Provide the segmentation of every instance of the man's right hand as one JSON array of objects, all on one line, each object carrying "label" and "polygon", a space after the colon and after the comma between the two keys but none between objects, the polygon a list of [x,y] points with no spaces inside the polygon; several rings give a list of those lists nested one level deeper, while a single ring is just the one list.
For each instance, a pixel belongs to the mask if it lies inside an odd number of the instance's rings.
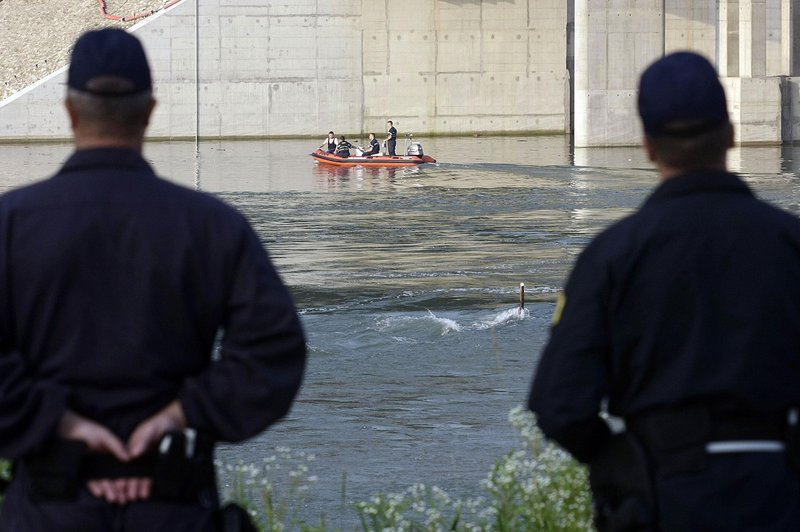
[{"label": "man's right hand", "polygon": [[130,455],[123,442],[112,433],[109,429],[98,423],[82,416],[70,410],[66,410],[61,419],[58,429],[58,434],[62,439],[77,440],[86,443],[89,450],[94,453],[108,453],[114,455],[119,461],[126,462],[130,460]]},{"label": "man's right hand", "polygon": [[[126,447],[109,429],[98,423],[82,416],[70,410],[66,410],[62,417],[58,427],[58,435],[63,439],[83,441],[91,452],[111,454],[121,461],[126,462],[130,460],[131,456]],[[87,482],[88,490],[96,497],[105,499],[109,503],[122,505],[139,500],[145,500],[150,496],[151,480],[144,478],[122,478],[120,479],[92,479]]]}]

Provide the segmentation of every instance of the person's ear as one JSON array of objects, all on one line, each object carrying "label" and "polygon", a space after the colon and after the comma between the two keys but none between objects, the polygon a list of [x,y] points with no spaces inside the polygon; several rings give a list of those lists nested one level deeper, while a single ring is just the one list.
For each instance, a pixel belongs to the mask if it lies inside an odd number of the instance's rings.
[{"label": "person's ear", "polygon": [[78,124],[78,115],[71,100],[67,97],[64,102],[65,107],[67,111],[70,123],[70,126],[73,131],[75,130]]},{"label": "person's ear", "polygon": [[643,147],[648,157],[648,160],[654,163],[657,163],[657,157],[651,140],[648,135],[644,135],[643,140]]},{"label": "person's ear", "polygon": [[145,115],[144,125],[145,127],[149,126],[152,114],[157,102],[154,98],[151,98],[151,99],[148,105]]}]

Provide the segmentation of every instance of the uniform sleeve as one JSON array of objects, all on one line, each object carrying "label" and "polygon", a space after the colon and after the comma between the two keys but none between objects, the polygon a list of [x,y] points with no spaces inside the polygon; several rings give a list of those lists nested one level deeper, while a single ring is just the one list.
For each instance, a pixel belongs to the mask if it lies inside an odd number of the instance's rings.
[{"label": "uniform sleeve", "polygon": [[[67,407],[69,391],[65,386],[34,374],[29,361],[11,342],[13,321],[11,303],[11,288],[13,284],[9,269],[9,260],[13,253],[6,247],[0,248],[0,457],[11,459],[16,459],[37,451],[55,435],[60,420]],[[8,219],[8,213],[4,208],[0,213],[0,241],[7,247],[11,239],[8,233],[13,224]]]},{"label": "uniform sleeve", "polygon": [[221,441],[236,442],[253,436],[287,413],[301,383],[305,365],[305,339],[294,304],[255,234],[248,227],[235,267],[224,326],[220,360],[214,363],[203,373],[186,381],[179,397],[190,426],[209,432]]},{"label": "uniform sleeve", "polygon": [[66,408],[68,397],[68,388],[47,380],[36,380],[30,375],[24,358],[15,350],[1,350],[0,355],[0,456],[10,459],[16,459],[37,451],[54,436],[59,422]]},{"label": "uniform sleeve", "polygon": [[557,442],[582,462],[590,462],[594,452],[611,434],[606,424],[599,416],[602,401],[607,396],[609,336],[606,328],[608,282],[603,266],[592,260],[589,254],[585,253],[577,261],[555,313],[550,338],[540,357],[529,396],[529,408],[536,413],[539,426],[547,437]]}]

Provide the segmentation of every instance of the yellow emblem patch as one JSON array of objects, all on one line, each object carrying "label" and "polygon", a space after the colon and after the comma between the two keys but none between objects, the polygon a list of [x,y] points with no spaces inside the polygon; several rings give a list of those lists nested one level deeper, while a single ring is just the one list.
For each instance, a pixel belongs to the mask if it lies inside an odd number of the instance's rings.
[{"label": "yellow emblem patch", "polygon": [[559,295],[554,313],[552,319],[551,325],[556,326],[560,322],[564,308],[566,304],[566,294],[562,291]]}]

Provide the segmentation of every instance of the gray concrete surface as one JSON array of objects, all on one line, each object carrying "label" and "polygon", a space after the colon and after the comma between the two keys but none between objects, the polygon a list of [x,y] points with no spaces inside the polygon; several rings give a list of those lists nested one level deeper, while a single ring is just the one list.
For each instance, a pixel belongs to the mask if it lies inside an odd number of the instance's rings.
[{"label": "gray concrete surface", "polygon": [[[641,132],[635,109],[638,75],[651,61],[673,50],[692,49],[704,54],[717,65],[727,92],[740,144],[792,142],[800,132],[800,105],[795,30],[798,23],[798,0],[518,0],[338,0],[186,0],[132,28],[145,44],[154,70],[160,105],[149,133],[152,137],[175,138],[195,137],[322,136],[330,129],[347,134],[384,133],[386,119],[392,119],[402,134],[472,134],[574,132],[575,146],[632,145],[640,143]],[[31,140],[69,137],[62,105],[65,75],[62,71],[0,103],[0,140]]]},{"label": "gray concrete surface", "polygon": [[[569,128],[569,87],[566,66],[566,13],[560,0],[407,0],[403,2],[355,0],[324,1],[204,0],[187,0],[132,29],[144,42],[154,70],[159,104],[149,135],[156,137],[190,137],[323,135],[330,129],[349,134],[371,132],[384,136],[386,119],[392,119],[401,132],[452,134],[514,132],[563,132]],[[62,73],[6,102],[0,109],[0,138],[35,139],[68,137],[61,102],[65,77]],[[194,27],[197,7],[199,27]]]}]

